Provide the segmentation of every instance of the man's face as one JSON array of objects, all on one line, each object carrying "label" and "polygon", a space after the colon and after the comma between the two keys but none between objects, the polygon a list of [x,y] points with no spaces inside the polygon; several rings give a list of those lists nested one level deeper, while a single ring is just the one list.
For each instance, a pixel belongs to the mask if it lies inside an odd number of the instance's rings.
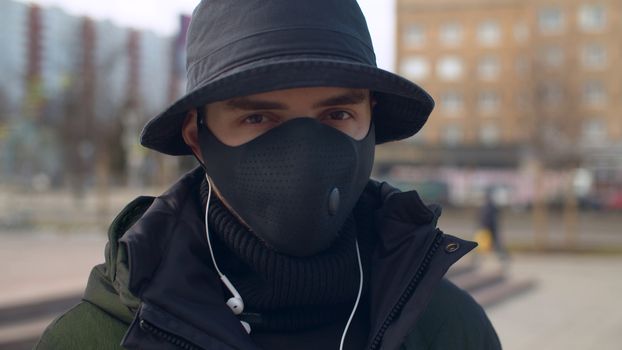
[{"label": "man's face", "polygon": [[[205,107],[207,124],[211,131],[220,141],[229,146],[238,146],[250,141],[271,129],[295,118],[306,117],[313,118],[339,130],[356,140],[360,140],[367,136],[370,127],[372,110],[375,101],[370,97],[370,90],[329,87],[312,87],[281,90],[235,98],[209,104]],[[184,140],[198,157],[203,158],[199,145],[196,119],[197,115],[196,110],[191,110],[185,120],[182,132]],[[217,187],[214,187],[218,196],[231,211],[244,224],[248,226],[227,203],[226,199],[221,196]]]},{"label": "man's face", "polygon": [[369,90],[332,87],[312,87],[281,90],[251,95],[208,104],[206,108],[207,124],[212,133],[223,143],[230,146],[237,146],[250,141],[269,130],[295,118],[310,117],[339,130],[357,140],[363,139],[367,134],[370,126],[372,105]]}]

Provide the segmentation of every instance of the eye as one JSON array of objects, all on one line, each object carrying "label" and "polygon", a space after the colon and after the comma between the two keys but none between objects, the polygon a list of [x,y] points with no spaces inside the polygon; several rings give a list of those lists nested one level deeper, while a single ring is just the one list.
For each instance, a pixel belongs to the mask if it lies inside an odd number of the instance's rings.
[{"label": "eye", "polygon": [[335,111],[331,111],[331,112],[327,114],[327,119],[339,121],[350,119],[353,117],[352,114],[346,111],[342,110],[337,110]]},{"label": "eye", "polygon": [[259,124],[263,123],[267,121],[267,117],[261,114],[253,114],[248,116],[243,119],[243,123],[248,124]]}]

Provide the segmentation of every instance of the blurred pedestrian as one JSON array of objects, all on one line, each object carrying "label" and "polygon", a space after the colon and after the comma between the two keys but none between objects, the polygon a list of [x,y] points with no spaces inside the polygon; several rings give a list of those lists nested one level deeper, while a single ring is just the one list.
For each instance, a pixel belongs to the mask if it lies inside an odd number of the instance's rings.
[{"label": "blurred pedestrian", "polygon": [[423,126],[434,105],[429,95],[410,81],[376,67],[372,44],[363,15],[355,0],[203,0],[194,11],[188,35],[188,94],[146,125],[141,138],[142,145],[169,155],[194,155],[199,165],[158,198],[141,197],[129,204],[111,225],[105,263],[93,269],[83,301],[49,326],[38,345],[38,349],[109,349],[113,348],[174,349],[500,349],[498,338],[482,308],[466,293],[442,278],[447,269],[475,245],[445,234],[435,227],[440,211],[426,207],[415,192],[401,193],[387,184],[370,180],[375,144],[410,137]]},{"label": "blurred pedestrian", "polygon": [[506,260],[508,256],[507,251],[505,247],[499,230],[500,212],[495,200],[495,187],[490,187],[486,189],[484,197],[484,203],[479,212],[479,219],[478,217],[481,240],[489,240],[490,247],[501,260]]}]

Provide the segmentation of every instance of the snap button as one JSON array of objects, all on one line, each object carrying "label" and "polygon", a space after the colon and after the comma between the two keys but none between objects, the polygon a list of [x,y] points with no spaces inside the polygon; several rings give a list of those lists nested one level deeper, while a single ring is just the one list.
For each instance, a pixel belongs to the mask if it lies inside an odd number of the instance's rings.
[{"label": "snap button", "polygon": [[452,253],[456,251],[460,248],[460,244],[456,242],[453,242],[446,245],[445,250],[448,253]]}]

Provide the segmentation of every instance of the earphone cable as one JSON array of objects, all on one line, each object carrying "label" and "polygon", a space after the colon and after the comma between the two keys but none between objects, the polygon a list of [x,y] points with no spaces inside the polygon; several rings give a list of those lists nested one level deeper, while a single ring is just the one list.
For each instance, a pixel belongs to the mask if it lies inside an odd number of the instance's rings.
[{"label": "earphone cable", "polygon": [[209,208],[211,196],[212,189],[210,181],[206,173],[206,179],[208,186],[208,193],[205,213],[205,217],[204,221],[205,221],[206,236],[211,258],[216,271],[221,279],[225,276],[220,270],[216,262],[211,242],[209,230],[208,217]]},{"label": "earphone cable", "polygon": [[362,294],[363,284],[363,271],[358,242],[358,239],[355,239],[356,250],[359,269],[359,277],[360,275],[359,284],[359,289],[358,293],[353,309],[347,322],[342,336],[339,350],[343,350],[346,337],[347,333],[355,314]]}]

